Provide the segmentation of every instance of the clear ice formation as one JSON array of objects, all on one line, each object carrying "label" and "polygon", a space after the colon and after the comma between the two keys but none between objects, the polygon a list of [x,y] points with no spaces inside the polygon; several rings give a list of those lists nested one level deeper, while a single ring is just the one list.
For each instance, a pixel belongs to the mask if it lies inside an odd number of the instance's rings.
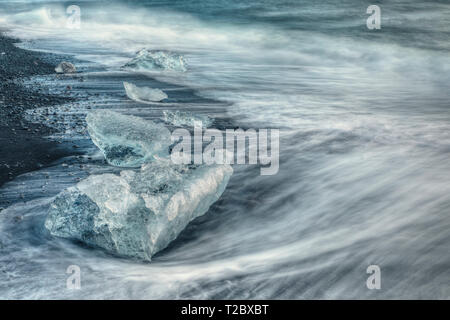
[{"label": "clear ice formation", "polygon": [[182,55],[173,52],[167,51],[163,51],[143,49],[136,53],[136,57],[131,60],[122,67],[129,68],[142,71],[149,71],[153,70],[160,71],[173,71],[184,72],[187,70],[186,66],[186,62]]},{"label": "clear ice formation", "polygon": [[199,115],[195,115],[189,112],[175,111],[164,110],[163,113],[165,122],[173,125],[179,127],[184,127],[188,126],[190,127],[194,127],[195,122],[201,122],[203,127],[207,128],[211,125],[213,121],[207,116]]},{"label": "clear ice formation", "polygon": [[149,261],[154,254],[163,249],[195,218],[205,214],[211,205],[220,198],[234,170],[228,165],[205,165],[197,166],[175,165],[168,159],[157,159],[152,162],[143,165],[139,171],[125,170],[118,175],[112,174],[93,175],[60,193],[51,204],[45,225],[52,235],[81,241],[90,245],[97,246],[117,255],[145,260]]},{"label": "clear ice formation", "polygon": [[163,91],[159,89],[155,89],[148,87],[138,87],[132,83],[124,82],[123,83],[126,93],[129,98],[135,101],[144,103],[149,102],[157,102],[162,100],[168,98],[167,94],[163,92]]},{"label": "clear ice formation", "polygon": [[87,130],[94,144],[101,150],[109,164],[121,167],[138,167],[144,163],[152,160],[154,156],[164,157],[168,155],[171,142],[171,135],[168,129],[164,125],[155,123],[135,116],[125,115],[109,110],[96,110],[88,113],[86,118],[87,126]]}]

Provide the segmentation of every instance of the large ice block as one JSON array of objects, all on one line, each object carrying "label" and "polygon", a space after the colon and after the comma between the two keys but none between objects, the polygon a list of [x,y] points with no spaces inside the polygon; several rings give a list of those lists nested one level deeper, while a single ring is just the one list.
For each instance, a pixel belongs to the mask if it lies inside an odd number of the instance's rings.
[{"label": "large ice block", "polygon": [[90,245],[101,247],[114,254],[146,260],[150,260],[155,253],[167,247],[193,219],[206,213],[211,205],[219,199],[225,189],[233,170],[229,165],[203,165],[199,166],[175,165],[168,159],[158,159],[146,164],[139,170],[124,170],[119,175],[107,174],[91,176],[59,194],[51,204],[45,225],[51,234],[60,237],[79,240]]}]

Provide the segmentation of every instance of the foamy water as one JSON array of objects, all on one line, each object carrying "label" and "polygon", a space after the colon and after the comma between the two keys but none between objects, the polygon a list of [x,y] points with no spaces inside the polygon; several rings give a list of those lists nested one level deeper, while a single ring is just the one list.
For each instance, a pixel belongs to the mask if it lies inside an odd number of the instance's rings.
[{"label": "foamy water", "polygon": [[[84,103],[59,107],[52,111],[61,127],[59,138],[75,139],[86,156],[81,159],[64,159],[51,168],[21,176],[1,189],[2,196],[11,200],[11,205],[1,212],[0,296],[6,298],[449,298],[450,190],[448,84],[450,67],[448,33],[449,5],[435,3],[398,2],[385,6],[382,30],[375,35],[365,28],[367,5],[351,0],[339,6],[330,2],[318,7],[313,1],[301,5],[267,1],[249,3],[233,1],[207,2],[200,6],[191,1],[102,5],[89,1],[81,3],[81,30],[67,30],[63,3],[25,3],[0,6],[0,22],[11,29],[9,33],[28,41],[23,45],[38,50],[71,54],[88,62],[82,68],[86,79],[83,83],[68,79],[75,92],[94,94]],[[121,112],[164,121],[164,112],[180,110],[215,119],[212,127],[280,128],[280,170],[276,176],[260,176],[257,166],[235,166],[235,173],[221,199],[203,216],[191,223],[175,242],[147,264],[114,257],[101,251],[49,236],[42,229],[50,198],[87,175],[110,170],[83,131],[83,117],[88,108],[113,108]],[[176,52],[186,59],[187,71],[183,73],[119,69],[142,48]],[[127,99],[122,82],[163,90],[168,96],[167,100],[143,105]],[[382,289],[373,291],[366,289],[366,268],[373,263],[382,269]],[[82,290],[66,290],[68,265],[79,265],[82,273]],[[39,80],[49,86],[57,86],[60,81],[51,77]],[[38,115],[29,115],[33,121],[45,121]],[[80,129],[73,132],[72,123],[78,120]]]}]

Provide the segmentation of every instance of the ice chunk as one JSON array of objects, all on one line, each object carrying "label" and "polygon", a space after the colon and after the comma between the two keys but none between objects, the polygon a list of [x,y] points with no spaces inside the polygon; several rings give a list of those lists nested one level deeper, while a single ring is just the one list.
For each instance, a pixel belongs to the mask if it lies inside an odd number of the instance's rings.
[{"label": "ice chunk", "polygon": [[175,165],[168,159],[158,159],[142,166],[139,171],[125,170],[120,175],[106,174],[91,176],[59,194],[50,206],[45,225],[52,235],[82,241],[90,245],[101,247],[112,253],[128,257],[149,260],[157,252],[167,247],[193,219],[206,213],[211,205],[218,200],[224,191],[234,170],[228,165],[207,165],[197,166]]},{"label": "ice chunk", "polygon": [[164,110],[163,113],[164,117],[164,121],[171,124],[175,126],[181,127],[185,126],[194,127],[194,122],[201,122],[203,127],[209,127],[212,123],[212,119],[205,115],[195,115],[189,112],[175,111]]},{"label": "ice chunk", "polygon": [[137,167],[146,162],[152,160],[153,156],[168,156],[171,142],[171,136],[169,131],[164,125],[155,123],[135,116],[125,115],[115,112],[107,110],[96,110],[88,113],[86,119],[88,132],[93,142],[103,153],[108,163],[115,166],[126,167]]},{"label": "ice chunk", "polygon": [[76,73],[76,69],[74,65],[71,63],[67,62],[63,61],[65,62],[61,62],[55,69],[55,72],[60,73]]},{"label": "ice chunk", "polygon": [[123,83],[126,93],[129,98],[135,101],[144,103],[149,102],[156,102],[168,98],[167,94],[162,91],[163,90],[158,89],[154,89],[147,87],[138,87],[132,83],[124,82]]},{"label": "ice chunk", "polygon": [[186,64],[185,60],[182,55],[173,52],[167,51],[161,51],[142,49],[137,53],[136,57],[131,60],[122,67],[129,68],[137,70],[145,71],[150,70],[162,71],[166,70],[182,72],[186,72]]}]

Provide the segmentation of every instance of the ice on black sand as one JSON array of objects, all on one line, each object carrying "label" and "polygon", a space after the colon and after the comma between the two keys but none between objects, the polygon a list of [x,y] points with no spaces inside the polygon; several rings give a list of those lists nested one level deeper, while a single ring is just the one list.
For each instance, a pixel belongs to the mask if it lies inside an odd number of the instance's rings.
[{"label": "ice on black sand", "polygon": [[[50,206],[45,225],[52,235],[81,241],[87,244],[103,248],[112,253],[122,256],[146,260],[150,260],[153,255],[168,246],[192,220],[206,213],[212,204],[218,200],[224,191],[233,172],[231,165],[174,165],[169,158],[146,157],[150,154],[154,154],[156,139],[161,147],[170,141],[170,136],[164,136],[161,128],[155,129],[154,123],[137,118],[130,122],[130,117],[98,110],[88,116],[91,133],[95,126],[94,133],[96,144],[103,147],[124,146],[136,149],[141,156],[140,160],[134,156],[119,157],[121,165],[127,161],[135,163],[145,159],[144,163],[139,170],[123,170],[119,175],[111,174],[92,175],[62,192],[57,196]],[[104,114],[106,120],[102,126],[93,125],[101,116],[100,112]],[[148,132],[155,141],[147,142]],[[111,127],[110,132],[105,127]]]}]

